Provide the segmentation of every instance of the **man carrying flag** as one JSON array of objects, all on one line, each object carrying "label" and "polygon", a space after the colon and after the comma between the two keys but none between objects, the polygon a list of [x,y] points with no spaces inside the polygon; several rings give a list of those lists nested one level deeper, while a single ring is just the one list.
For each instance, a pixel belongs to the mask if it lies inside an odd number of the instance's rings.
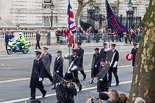
[{"label": "man carrying flag", "polygon": [[[73,48],[75,47],[74,40],[74,35],[76,32],[76,27],[74,18],[74,14],[72,8],[70,4],[70,0],[68,2],[68,11],[67,16],[68,14],[67,22],[68,20],[68,26],[66,36],[69,42],[69,46],[72,45],[72,55],[69,55],[69,59],[68,57],[70,63],[68,64],[70,64],[69,69],[70,67],[69,71],[71,71],[74,75],[73,83],[74,82],[75,82],[79,88],[79,92],[80,90],[81,92],[82,86],[80,83],[78,76],[78,70],[77,70],[80,65],[79,64],[80,62],[79,61],[80,59],[77,54],[77,50]],[[73,67],[71,66],[74,65]]]}]

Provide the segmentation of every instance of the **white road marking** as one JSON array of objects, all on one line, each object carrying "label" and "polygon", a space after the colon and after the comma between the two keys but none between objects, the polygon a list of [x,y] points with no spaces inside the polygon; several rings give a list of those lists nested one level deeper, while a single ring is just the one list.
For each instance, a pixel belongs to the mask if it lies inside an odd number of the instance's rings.
[{"label": "white road marking", "polygon": [[[0,55],[1,56],[10,57],[8,58],[3,58],[5,57],[1,58],[0,59],[0,60],[4,60],[13,59],[17,59],[30,58],[35,57],[35,53],[34,55],[30,54],[23,55],[25,56],[22,55],[12,55],[12,56],[10,55]],[[94,52],[88,52],[90,53],[85,53],[83,54],[88,55],[92,54],[93,56]],[[127,50],[123,50],[119,51],[120,53],[123,52],[130,52]],[[13,56],[20,56],[21,57],[11,57]],[[57,56],[54,54],[52,54],[52,56]],[[27,55],[28,55],[27,57],[26,55]]]},{"label": "white road marking", "polygon": [[7,83],[16,82],[28,80],[31,78],[23,78],[21,79],[16,79],[3,81],[0,81],[0,84]]},{"label": "white road marking", "polygon": [[[31,78],[23,78],[21,79],[16,79],[3,81],[0,81],[0,84],[7,83],[16,82],[28,80]],[[118,68],[122,68],[131,67],[131,65],[127,65],[123,66],[119,66]],[[88,73],[92,71],[91,70],[87,70],[84,72]]]},{"label": "white road marking", "polygon": [[3,58],[0,58],[0,60],[8,60],[13,59],[17,59],[30,58],[34,58],[36,56],[34,55],[30,55],[28,56],[16,57]]},{"label": "white road marking", "polygon": [[[30,99],[28,98],[21,98],[23,99],[19,99],[7,101],[6,101],[0,103],[14,103],[19,102],[28,101]],[[96,87],[91,87],[82,89],[82,91],[86,91],[96,89],[98,87],[94,86]],[[133,81],[124,81],[126,82],[121,82],[119,83],[120,85],[127,84],[131,83]],[[52,93],[54,94],[47,94],[46,97],[55,96],[56,96],[56,93]],[[35,98],[41,98],[43,96],[38,96]],[[113,83],[112,86],[115,86],[115,83]]]}]

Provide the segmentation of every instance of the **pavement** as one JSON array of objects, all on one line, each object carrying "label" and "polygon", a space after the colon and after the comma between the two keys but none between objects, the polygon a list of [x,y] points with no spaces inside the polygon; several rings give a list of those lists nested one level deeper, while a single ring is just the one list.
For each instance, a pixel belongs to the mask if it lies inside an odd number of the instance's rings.
[{"label": "pavement", "polygon": [[[35,54],[34,52],[35,50],[32,46],[28,54],[16,53],[9,55],[4,51],[0,51],[0,103],[23,103],[26,101],[29,103],[30,93],[29,85],[31,72],[32,70],[32,64],[34,57],[35,59]],[[94,48],[97,47],[101,48],[102,47],[102,43],[83,43],[82,47],[83,47],[85,51],[84,58],[84,67],[85,71],[87,74],[87,79],[83,81],[82,78],[83,78],[81,74],[79,74],[79,77],[81,82],[83,86],[83,90],[80,92],[78,94],[75,98],[76,103],[85,103],[86,99],[91,97],[93,96],[97,97],[96,83],[90,85],[89,82],[91,78],[90,77],[90,73],[92,58],[92,56],[94,52]],[[125,59],[125,55],[131,51],[132,46],[130,45],[125,45],[120,43],[116,48],[119,52],[120,56],[119,63],[118,72],[120,81],[120,85],[119,86],[115,86],[115,80],[113,77],[113,86],[109,89],[115,89],[122,93],[128,94],[130,90],[130,87],[133,73],[131,63]],[[41,98],[41,93],[37,89],[37,98],[43,102],[41,103],[56,103],[56,97],[55,90],[51,90],[51,84],[49,80],[45,78],[44,83],[45,88],[48,92],[48,93],[45,98]],[[67,53],[68,53],[68,49],[66,45],[51,45],[49,51],[52,55],[53,60],[51,66],[51,73],[53,70],[54,60],[56,56],[56,52],[58,49],[63,51],[63,55]],[[64,74],[67,70],[68,64],[68,60],[64,60]],[[97,98],[96,101],[98,101]]]}]

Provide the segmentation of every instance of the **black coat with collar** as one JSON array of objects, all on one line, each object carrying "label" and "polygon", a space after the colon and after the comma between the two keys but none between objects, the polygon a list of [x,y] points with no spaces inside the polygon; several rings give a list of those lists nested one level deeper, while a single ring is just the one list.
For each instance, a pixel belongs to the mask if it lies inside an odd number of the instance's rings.
[{"label": "black coat with collar", "polygon": [[117,60],[118,63],[119,59],[119,52],[115,49],[113,53],[112,59],[111,62],[111,67],[113,67],[113,66]]},{"label": "black coat with collar", "polygon": [[106,55],[105,48],[102,48],[100,52],[101,56],[101,59],[106,59]]},{"label": "black coat with collar", "polygon": [[42,59],[38,59],[40,60],[35,59],[33,62],[32,72],[30,82],[30,88],[38,88],[42,87],[43,83],[42,85],[42,82],[39,82],[39,78],[42,78],[43,80],[44,76],[44,71],[45,69]]},{"label": "black coat with collar", "polygon": [[[101,65],[100,64],[98,77],[97,88],[97,92],[103,92],[108,91],[109,87],[108,89],[108,83],[107,74],[110,67],[109,68],[109,64],[108,66],[107,64],[103,66]],[[102,79],[103,79],[103,81],[99,80]]]},{"label": "black coat with collar", "polygon": [[133,48],[131,52],[132,56],[133,54],[132,66],[135,66],[135,61],[136,53],[138,49],[139,48]]},{"label": "black coat with collar", "polygon": [[80,61],[79,64],[80,67],[83,67],[83,59],[84,53],[84,49],[80,48],[79,50],[78,48],[77,56],[78,56]]},{"label": "black coat with collar", "polygon": [[75,103],[74,100],[74,96],[78,95],[77,94],[77,91],[74,84],[72,82],[71,85],[68,89],[67,84],[64,80],[62,81],[57,85],[56,90],[56,95],[58,102],[59,103]]},{"label": "black coat with collar", "polygon": [[[91,77],[94,77],[98,74],[100,65],[101,57],[100,53],[96,54],[94,52],[93,57],[91,69]],[[96,69],[95,66],[95,65],[97,65]]]},{"label": "black coat with collar", "polygon": [[56,57],[54,64],[54,71],[52,72],[56,73],[56,71],[59,71],[58,75],[61,77],[63,77],[63,58],[61,57],[60,56],[58,60],[58,57]]},{"label": "black coat with collar", "polygon": [[36,33],[36,41],[40,41],[41,35],[38,33]]},{"label": "black coat with collar", "polygon": [[74,65],[79,66],[80,66],[80,59],[77,55],[75,56],[71,55],[70,60],[70,62],[73,62],[74,60]]}]

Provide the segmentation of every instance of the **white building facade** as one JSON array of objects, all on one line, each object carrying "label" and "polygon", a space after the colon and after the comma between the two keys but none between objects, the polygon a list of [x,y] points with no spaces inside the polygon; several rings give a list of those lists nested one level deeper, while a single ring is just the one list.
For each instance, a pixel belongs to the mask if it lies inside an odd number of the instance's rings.
[{"label": "white building facade", "polygon": [[[67,25],[67,12],[68,0],[0,0],[0,28],[5,27],[17,27],[17,26],[21,28],[50,28],[52,24],[52,27],[66,27]],[[149,3],[149,0],[132,0],[133,4],[134,16],[138,16],[143,17],[145,13]],[[119,15],[122,15],[126,17],[126,12],[128,9],[128,0],[118,0],[120,1],[119,8]],[[106,15],[105,0],[96,0],[96,4],[95,5],[100,7],[100,12],[102,15]],[[77,0],[70,0],[75,14],[78,7],[78,5]],[[109,2],[115,13],[117,10],[117,4],[114,2],[117,0],[109,0]],[[89,9],[89,5],[87,5],[81,12],[83,16],[87,16],[87,10]],[[52,1],[54,5],[54,9],[51,10],[51,3]]]}]

